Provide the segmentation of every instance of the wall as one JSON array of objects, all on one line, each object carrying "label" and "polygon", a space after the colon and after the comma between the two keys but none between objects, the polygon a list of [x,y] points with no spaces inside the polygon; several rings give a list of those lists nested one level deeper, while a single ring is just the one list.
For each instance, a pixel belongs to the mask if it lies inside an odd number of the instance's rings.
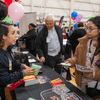
[{"label": "wall", "polygon": [[[73,10],[77,11],[78,13],[83,15],[83,17],[82,21],[86,22],[86,19],[87,21],[89,15],[99,15],[100,11],[100,0],[74,0],[74,4],[72,6],[71,4],[71,0],[20,0],[25,4],[24,6],[25,12],[36,12],[37,14],[37,22],[39,19],[39,17],[48,13],[51,13],[55,15],[57,21],[59,21],[62,15],[63,17],[64,15],[64,21],[67,21],[67,24],[69,24],[71,19],[70,18],[70,8],[73,7]],[[70,22],[74,23],[76,22],[72,21]]]},{"label": "wall", "polygon": [[20,33],[21,35],[26,34],[26,33],[29,29],[28,28],[29,23],[33,23],[36,24],[36,13],[32,12],[30,13],[24,13],[23,19],[22,17],[20,21],[19,20],[19,25]]}]

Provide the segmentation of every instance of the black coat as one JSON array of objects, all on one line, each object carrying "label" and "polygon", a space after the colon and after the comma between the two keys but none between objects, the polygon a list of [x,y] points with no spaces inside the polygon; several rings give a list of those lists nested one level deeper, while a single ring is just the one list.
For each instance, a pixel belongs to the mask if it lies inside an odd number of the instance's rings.
[{"label": "black coat", "polygon": [[21,38],[26,39],[26,48],[30,50],[28,51],[34,50],[35,49],[35,45],[37,34],[35,29],[30,30],[32,31],[28,31],[26,35]]},{"label": "black coat", "polygon": [[79,43],[78,40],[78,38],[84,37],[82,36],[86,35],[86,33],[85,29],[77,29],[75,30],[74,30],[72,34],[68,37],[68,39],[70,42],[72,46],[72,50],[74,50]]},{"label": "black coat", "polygon": [[[23,73],[20,69],[21,63],[20,62],[15,60],[11,55],[9,51],[5,51],[2,49],[0,49],[0,89],[2,87],[3,88],[9,84],[14,83],[12,82],[17,82],[18,80],[23,78]],[[10,72],[9,69],[9,59],[12,60],[12,72]],[[14,71],[18,71],[19,72],[17,72]],[[15,72],[16,73],[12,73],[14,72]]]},{"label": "black coat", "polygon": [[[45,57],[45,61],[46,61],[48,52],[48,44],[46,42],[46,38],[48,35],[48,30],[45,25],[38,34],[38,36],[36,40],[36,53],[38,54],[39,58],[44,57]],[[60,53],[64,55],[64,51],[63,42],[62,31],[60,27],[55,25],[56,26],[54,26],[56,31],[58,35],[59,43],[60,41],[60,46],[61,48]]]}]

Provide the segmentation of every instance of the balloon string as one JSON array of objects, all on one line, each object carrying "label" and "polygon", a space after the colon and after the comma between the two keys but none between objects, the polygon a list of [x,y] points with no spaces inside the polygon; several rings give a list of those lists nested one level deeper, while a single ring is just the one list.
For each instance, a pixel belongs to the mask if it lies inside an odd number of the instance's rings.
[{"label": "balloon string", "polygon": [[25,4],[21,1],[19,0],[18,0],[16,1],[18,2],[23,5]]}]

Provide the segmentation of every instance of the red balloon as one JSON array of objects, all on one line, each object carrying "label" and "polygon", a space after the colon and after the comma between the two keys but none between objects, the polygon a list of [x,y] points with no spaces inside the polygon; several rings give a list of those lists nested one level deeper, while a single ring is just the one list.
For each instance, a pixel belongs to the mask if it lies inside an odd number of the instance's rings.
[{"label": "red balloon", "polygon": [[71,19],[74,20],[77,18],[73,18],[71,15]]},{"label": "red balloon", "polygon": [[83,24],[86,25],[86,23]]},{"label": "red balloon", "polygon": [[16,0],[4,0],[4,1],[8,6],[13,2]]}]

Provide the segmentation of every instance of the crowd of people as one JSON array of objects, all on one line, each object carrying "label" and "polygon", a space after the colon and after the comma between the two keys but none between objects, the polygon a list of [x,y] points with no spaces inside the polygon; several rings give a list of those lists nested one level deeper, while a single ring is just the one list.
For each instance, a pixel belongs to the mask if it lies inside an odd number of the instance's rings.
[{"label": "crowd of people", "polygon": [[[6,22],[0,22],[0,93],[2,100],[5,100],[5,93],[4,89],[7,85],[17,81],[20,79],[21,79],[26,75],[31,75],[35,73],[33,68],[21,63],[14,58],[11,50],[11,46],[16,44],[16,39],[23,40],[25,39],[26,47],[29,51],[32,54],[37,57],[38,57],[39,61],[44,64],[47,65],[53,69],[58,73],[61,74],[62,68],[59,64],[63,62],[72,64],[67,68],[71,68],[77,64],[85,66],[91,70],[94,71],[89,73],[83,72],[81,72],[76,69],[75,70],[75,80],[78,88],[84,92],[85,94],[86,92],[86,85],[90,82],[96,81],[100,81],[100,71],[99,67],[95,66],[95,64],[99,59],[100,61],[100,16],[95,17],[90,19],[87,25],[87,29],[83,29],[83,22],[78,22],[77,27],[79,28],[75,30],[73,26],[71,26],[68,33],[68,27],[65,27],[65,30],[66,38],[70,41],[71,45],[71,49],[73,52],[73,57],[70,56],[70,58],[64,60],[65,50],[63,44],[63,39],[62,30],[60,26],[55,25],[55,17],[51,14],[47,14],[45,17],[45,24],[41,30],[39,31],[38,29],[39,25],[36,25],[32,23],[29,24],[29,31],[25,34],[19,38],[17,38],[17,32],[13,24],[10,24]],[[93,84],[95,83],[91,83],[91,85]],[[26,70],[21,70],[24,69]]]}]

